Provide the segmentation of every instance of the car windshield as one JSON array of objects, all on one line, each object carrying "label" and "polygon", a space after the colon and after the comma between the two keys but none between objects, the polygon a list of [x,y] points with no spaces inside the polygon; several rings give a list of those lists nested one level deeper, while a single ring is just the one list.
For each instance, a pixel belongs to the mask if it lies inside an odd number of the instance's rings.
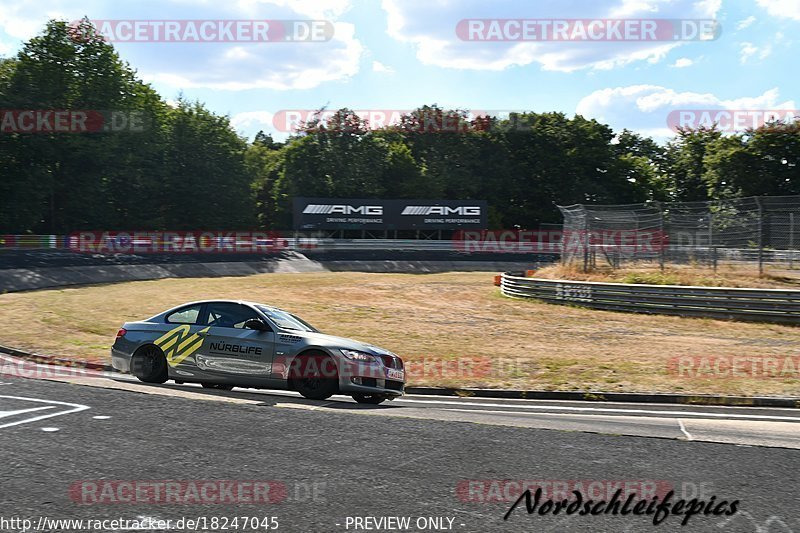
[{"label": "car windshield", "polygon": [[280,309],[260,304],[256,305],[256,307],[278,326],[283,329],[303,331],[314,332],[318,332],[315,328],[300,318]]}]

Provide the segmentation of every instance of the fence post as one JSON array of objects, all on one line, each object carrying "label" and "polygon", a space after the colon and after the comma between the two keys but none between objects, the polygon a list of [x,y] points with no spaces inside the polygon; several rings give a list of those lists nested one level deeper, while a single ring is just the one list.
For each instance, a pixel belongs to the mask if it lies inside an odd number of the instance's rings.
[{"label": "fence post", "polygon": [[717,247],[714,245],[712,245],[712,256],[713,270],[715,275],[717,272],[718,257],[717,256]]},{"label": "fence post", "polygon": [[711,259],[714,271],[716,274],[716,251],[714,247],[713,240],[714,236],[713,231],[713,226],[714,218],[713,214],[709,205],[708,230],[708,235],[709,249],[712,251],[710,259]]},{"label": "fence post", "polygon": [[583,271],[588,273],[589,252],[589,248],[588,217],[585,216],[584,221],[584,266]]},{"label": "fence post", "polygon": [[793,269],[794,237],[794,213],[790,211],[789,216],[789,263],[790,269]]},{"label": "fence post", "polygon": [[764,271],[763,266],[764,237],[764,220],[763,207],[760,199],[756,195],[755,200],[758,207],[758,259],[759,275],[762,276]]},{"label": "fence post", "polygon": [[664,214],[663,207],[661,202],[656,202],[659,212],[659,234],[658,238],[659,246],[659,257],[660,271],[663,273],[665,269],[665,249],[667,245],[666,237],[664,231]]}]

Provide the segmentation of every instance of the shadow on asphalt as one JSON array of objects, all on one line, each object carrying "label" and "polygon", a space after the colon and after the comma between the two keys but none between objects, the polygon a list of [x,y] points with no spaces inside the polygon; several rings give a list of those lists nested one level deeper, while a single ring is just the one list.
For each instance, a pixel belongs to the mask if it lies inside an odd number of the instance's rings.
[{"label": "shadow on asphalt", "polygon": [[267,389],[255,391],[256,389],[235,390],[228,391],[202,388],[198,386],[186,385],[179,385],[171,383],[159,384],[135,383],[141,387],[189,392],[211,396],[256,401],[262,406],[274,406],[279,403],[301,405],[312,407],[324,407],[328,409],[336,409],[348,411],[357,410],[378,410],[396,408],[402,408],[402,406],[392,406],[390,401],[380,405],[359,404],[352,400],[339,398],[323,400],[311,400],[297,396],[291,396],[287,394],[273,394]]}]

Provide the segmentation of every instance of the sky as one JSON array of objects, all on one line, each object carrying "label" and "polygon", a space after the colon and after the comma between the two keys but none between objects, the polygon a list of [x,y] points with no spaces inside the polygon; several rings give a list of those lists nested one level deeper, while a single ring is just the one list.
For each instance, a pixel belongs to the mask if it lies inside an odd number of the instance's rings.
[{"label": "sky", "polygon": [[[213,112],[229,115],[236,130],[250,139],[261,129],[281,140],[290,134],[292,117],[304,117],[313,110],[347,108],[372,113],[373,122],[427,104],[497,114],[513,111],[560,112],[592,118],[610,125],[617,133],[625,127],[664,142],[674,134],[670,117],[688,110],[758,110],[796,110],[800,75],[800,0],[363,0],[29,0],[0,0],[0,56],[12,56],[26,40],[41,32],[49,18],[73,21],[85,16],[94,21],[135,21],[152,32],[135,42],[124,42],[123,26],[110,25],[113,44],[124,59],[168,101],[183,97],[204,102]],[[287,42],[283,33],[268,34],[278,42],[252,42],[245,31],[224,42],[195,42],[188,32],[166,42],[153,40],[153,21],[180,21],[182,29],[208,21],[244,21],[245,25],[267,20],[270,28],[281,28],[279,21],[304,21],[296,28],[325,27],[316,41]],[[702,21],[685,23],[687,30],[714,22],[718,29],[711,38],[689,39],[667,35],[667,40],[642,40],[636,26],[628,38],[613,32],[614,21],[662,25],[664,20]],[[583,38],[579,32],[557,41],[543,41],[543,26],[577,19],[594,24],[598,40]],[[525,24],[529,31],[522,41],[507,20]]]}]

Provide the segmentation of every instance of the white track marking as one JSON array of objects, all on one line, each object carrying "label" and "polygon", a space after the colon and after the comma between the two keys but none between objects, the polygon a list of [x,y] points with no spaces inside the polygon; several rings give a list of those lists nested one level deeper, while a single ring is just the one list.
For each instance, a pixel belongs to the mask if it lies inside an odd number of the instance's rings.
[{"label": "white track marking", "polygon": [[52,406],[46,406],[44,407],[39,407],[35,408],[25,409],[10,411],[0,411],[0,418],[6,418],[4,417],[14,416],[26,413],[44,410],[51,409],[55,408]]},{"label": "white track marking", "polygon": [[339,403],[338,401],[330,401],[323,404],[317,406],[313,406],[312,405],[311,410],[315,410],[323,408],[328,406],[331,405]]},{"label": "white track marking", "polygon": [[[471,396],[458,397],[465,406],[473,403],[469,400],[486,401],[500,401],[507,402],[511,405],[528,403],[533,402],[544,405],[549,404],[556,405],[573,403],[582,404],[591,403],[584,400],[567,400],[545,399],[523,398],[494,398]],[[789,409],[791,408],[783,408],[752,406],[698,405],[682,404],[688,407],[702,407],[703,409],[718,410],[729,410],[733,409],[762,410]],[[453,401],[454,396],[434,395],[430,395],[426,394],[422,395],[409,394],[395,400],[396,401],[416,401],[416,398],[435,400],[437,399]],[[591,401],[592,404],[602,405],[606,405],[610,403],[621,403],[628,406],[633,406],[652,407],[654,403],[634,402]],[[672,405],[670,404],[657,404],[660,405]],[[600,395],[603,393],[595,393]]]},{"label": "white track marking", "polygon": [[511,405],[491,403],[482,403],[472,402],[468,403],[452,401],[398,399],[394,402],[442,405],[454,405],[463,407],[470,406],[537,410],[555,410],[571,412],[603,413],[638,414],[656,415],[667,418],[671,415],[683,417],[690,416],[696,416],[706,418],[769,420],[800,422],[800,417],[793,417],[762,415],[692,412],[694,411],[679,411],[657,410],[584,407],[556,406],[528,405]]},{"label": "white track marking", "polygon": [[42,431],[47,432],[55,432],[60,431],[60,428],[50,427],[44,427],[46,428],[41,428]]},{"label": "white track marking", "polygon": [[689,441],[693,440],[692,436],[690,435],[681,419],[677,419],[680,429]]},{"label": "white track marking", "polygon": [[43,415],[18,421],[0,425],[0,429],[33,422],[86,410],[90,409],[90,407],[85,405],[62,402],[32,398],[21,397],[0,395],[0,398],[4,398],[42,403],[58,405],[70,407],[71,409],[65,411],[61,411],[51,414]]},{"label": "white track marking", "polygon": [[101,415],[97,415],[99,416],[94,416],[91,418],[98,420],[106,420],[111,418],[111,416]]}]

